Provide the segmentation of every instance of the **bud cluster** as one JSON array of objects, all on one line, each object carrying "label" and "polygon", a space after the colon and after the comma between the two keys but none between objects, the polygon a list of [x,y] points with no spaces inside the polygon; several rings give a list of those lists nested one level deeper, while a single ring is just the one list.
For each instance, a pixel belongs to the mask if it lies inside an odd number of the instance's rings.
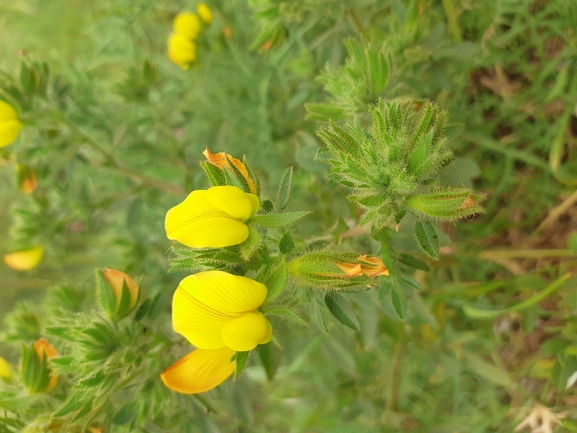
[{"label": "bud cluster", "polygon": [[329,178],[351,191],[348,198],[366,211],[360,223],[369,224],[378,229],[400,221],[407,212],[413,213],[420,219],[452,220],[473,215],[482,211],[479,202],[483,197],[465,189],[439,188],[437,172],[452,160],[452,152],[445,147],[446,139],[443,132],[447,114],[432,103],[398,99],[388,101],[382,100],[370,108],[371,120],[369,125],[363,125],[359,119],[340,125],[331,121],[328,127],[321,128],[318,133],[329,151],[324,158],[331,166]]}]

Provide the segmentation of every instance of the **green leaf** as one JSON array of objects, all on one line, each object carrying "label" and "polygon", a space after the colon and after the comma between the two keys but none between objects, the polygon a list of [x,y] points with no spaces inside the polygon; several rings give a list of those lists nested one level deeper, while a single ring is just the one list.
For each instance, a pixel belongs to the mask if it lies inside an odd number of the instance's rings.
[{"label": "green leaf", "polygon": [[275,355],[275,353],[272,342],[262,345],[257,346],[257,350],[261,361],[265,369],[268,379],[272,380],[279,365],[278,359]]},{"label": "green leaf", "polygon": [[136,406],[134,402],[130,402],[125,405],[118,411],[114,417],[112,422],[117,425],[123,425],[133,421],[136,417],[138,415],[138,411]]},{"label": "green leaf", "polygon": [[34,394],[32,395],[20,396],[16,397],[2,398],[0,400],[0,408],[12,411],[24,408],[29,408],[35,403],[43,397],[39,394]]},{"label": "green leaf", "polygon": [[139,321],[146,316],[151,306],[152,302],[150,298],[147,298],[138,309],[134,317],[134,321]]},{"label": "green leaf", "polygon": [[438,237],[431,223],[424,221],[418,221],[415,225],[415,234],[419,245],[425,254],[431,258],[435,260],[439,260],[440,256],[439,251],[439,244]]},{"label": "green leaf", "polygon": [[244,351],[242,352],[236,352],[234,358],[236,362],[235,380],[239,378],[245,366],[250,352],[248,351]]},{"label": "green leaf", "polygon": [[406,254],[400,254],[399,261],[403,264],[409,267],[429,272],[430,270],[429,266],[426,263],[419,259],[413,256]]},{"label": "green leaf", "polygon": [[402,289],[395,284],[393,286],[393,290],[391,290],[391,299],[394,309],[396,313],[400,319],[404,319],[408,308],[407,299],[406,295]]},{"label": "green leaf", "polygon": [[286,263],[283,257],[280,262],[275,269],[267,279],[265,283],[264,283],[268,290],[266,298],[263,305],[267,305],[274,301],[278,296],[282,293],[286,286],[288,281],[288,271]]},{"label": "green leaf", "polygon": [[330,293],[325,296],[325,302],[330,311],[336,319],[346,326],[356,331],[360,330],[360,325],[356,314],[347,300],[341,295],[337,293]]},{"label": "green leaf", "polygon": [[300,315],[290,308],[286,307],[279,306],[266,311],[265,314],[267,316],[275,316],[286,320],[292,323],[297,324],[303,326],[308,326],[308,324],[300,316]]},{"label": "green leaf", "polygon": [[311,213],[310,211],[300,211],[296,212],[293,212],[277,214],[256,215],[251,218],[251,221],[255,223],[263,226],[269,228],[279,228],[287,226],[292,224],[301,219],[305,217]]},{"label": "green leaf", "polygon": [[325,319],[323,315],[323,309],[325,309],[320,306],[323,305],[319,299],[315,299],[310,302],[310,306],[311,310],[310,311],[311,316],[314,321],[321,329],[325,334],[329,334],[328,326],[327,325]]},{"label": "green leaf", "polygon": [[288,231],[287,233],[284,234],[279,243],[279,251],[283,254],[289,254],[295,247],[295,245],[291,235]]},{"label": "green leaf", "polygon": [[284,174],[279,188],[277,201],[278,209],[282,211],[288,205],[291,195],[292,187],[293,167],[291,166],[286,170]]},{"label": "green leaf", "polygon": [[247,226],[249,231],[249,235],[247,239],[240,245],[240,250],[242,258],[247,261],[253,256],[258,249],[260,244],[260,236],[256,229],[252,225],[248,224]]}]

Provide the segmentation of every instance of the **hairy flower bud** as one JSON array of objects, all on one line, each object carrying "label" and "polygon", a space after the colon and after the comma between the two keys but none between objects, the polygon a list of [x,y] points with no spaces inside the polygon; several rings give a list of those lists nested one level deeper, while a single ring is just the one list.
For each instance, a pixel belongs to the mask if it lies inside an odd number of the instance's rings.
[{"label": "hairy flower bud", "polygon": [[230,175],[240,184],[234,186],[242,186],[244,191],[254,194],[258,196],[258,180],[254,174],[249,172],[250,170],[248,166],[240,160],[225,152],[211,153],[207,146],[203,154],[209,163],[213,166],[221,170],[227,170]]},{"label": "hairy flower bud", "polygon": [[102,308],[113,320],[120,320],[128,315],[134,310],[139,298],[140,290],[137,284],[130,276],[123,272],[106,268],[102,271],[97,271],[99,291],[99,297]]},{"label": "hairy flower bud", "polygon": [[406,204],[411,210],[416,211],[437,219],[450,220],[471,216],[483,212],[480,202],[484,200],[483,194],[477,194],[467,189],[444,189],[427,193],[411,195],[406,199]]},{"label": "hairy flower bud", "polygon": [[56,350],[46,339],[41,338],[29,347],[23,346],[22,369],[22,373],[23,381],[30,393],[39,393],[48,392],[56,387],[58,380],[58,376],[54,374],[52,370],[49,366],[48,360],[59,356]]}]

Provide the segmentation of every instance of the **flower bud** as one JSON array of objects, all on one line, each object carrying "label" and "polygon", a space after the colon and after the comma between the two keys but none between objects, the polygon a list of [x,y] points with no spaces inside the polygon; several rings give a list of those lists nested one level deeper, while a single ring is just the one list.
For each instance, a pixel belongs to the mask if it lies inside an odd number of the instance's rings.
[{"label": "flower bud", "polygon": [[299,279],[314,286],[321,286],[324,288],[335,288],[350,287],[370,284],[373,282],[372,278],[378,276],[388,276],[389,272],[384,263],[378,257],[363,255],[359,256],[353,253],[310,253],[293,260],[288,265],[289,273],[295,278]]},{"label": "flower bud", "polygon": [[10,364],[2,357],[0,357],[0,378],[5,379],[10,379],[12,376],[12,370]]},{"label": "flower bud", "polygon": [[97,271],[99,291],[99,297],[102,308],[113,320],[120,320],[130,314],[134,309],[139,299],[140,289],[134,280],[129,276],[123,272],[106,268],[102,271]]},{"label": "flower bud", "polygon": [[31,167],[19,164],[17,166],[17,173],[18,183],[20,190],[27,194],[32,194],[38,185],[37,177],[35,171]]},{"label": "flower bud", "polygon": [[10,253],[4,255],[4,262],[11,268],[20,271],[25,271],[30,270],[36,267],[40,262],[42,260],[44,251],[42,246],[36,246],[25,250],[21,250]]},{"label": "flower bud", "polygon": [[29,347],[23,346],[22,369],[22,373],[23,381],[30,393],[39,393],[48,392],[55,388],[58,381],[58,377],[49,366],[48,360],[59,356],[56,350],[46,339],[41,338]]},{"label": "flower bud", "polygon": [[483,194],[477,194],[468,189],[445,189],[427,193],[411,195],[406,199],[406,205],[414,210],[432,217],[444,220],[453,220],[470,216],[483,212],[483,208],[479,205],[484,199]]},{"label": "flower bud", "polygon": [[207,146],[203,154],[211,165],[223,171],[226,170],[241,184],[233,186],[243,186],[245,191],[254,194],[258,196],[258,180],[255,175],[251,173],[249,175],[249,169],[245,163],[229,154],[222,152],[212,154]]}]

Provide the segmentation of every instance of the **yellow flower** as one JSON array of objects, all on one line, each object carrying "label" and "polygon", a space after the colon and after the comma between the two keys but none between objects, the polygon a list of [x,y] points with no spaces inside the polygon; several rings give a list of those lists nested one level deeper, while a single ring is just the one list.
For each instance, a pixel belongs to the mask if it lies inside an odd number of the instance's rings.
[{"label": "yellow flower", "polygon": [[352,277],[365,275],[370,277],[383,276],[388,276],[389,272],[384,263],[379,258],[372,256],[362,255],[356,258],[356,262],[346,262],[337,264],[338,267],[346,273],[342,277]]},{"label": "yellow flower", "polygon": [[25,271],[30,270],[34,268],[39,264],[42,259],[44,250],[42,246],[37,246],[32,248],[18,251],[10,253],[4,255],[4,261],[7,265],[13,269],[21,271]]},{"label": "yellow flower", "polygon": [[192,63],[196,60],[196,44],[185,36],[178,33],[173,33],[170,37],[168,43],[168,50],[167,55],[170,60],[184,70],[188,69]]},{"label": "yellow flower", "polygon": [[12,376],[12,371],[9,363],[2,357],[0,357],[0,378],[5,379],[10,379]]},{"label": "yellow flower", "polygon": [[206,4],[202,3],[200,3],[197,7],[197,11],[201,18],[203,22],[207,23],[208,24],[212,22],[213,20],[213,15],[211,10]]},{"label": "yellow flower", "polygon": [[235,371],[235,362],[231,362],[231,358],[235,351],[250,351],[260,344],[268,343],[272,337],[272,325],[258,309],[263,303],[267,294],[267,288],[262,284],[243,276],[236,276],[220,271],[206,271],[187,277],[181,282],[174,295],[173,302],[173,326],[175,331],[183,335],[196,347],[194,351],[180,359],[161,374],[162,381],[171,389],[184,393],[199,393],[216,387]]},{"label": "yellow flower", "polygon": [[14,142],[23,126],[23,125],[18,119],[17,111],[8,103],[0,100],[0,148],[8,145]]},{"label": "yellow flower", "polygon": [[202,27],[202,23],[201,20],[197,14],[188,12],[178,13],[173,22],[173,28],[176,33],[185,37],[191,40],[196,39]]},{"label": "yellow flower", "polygon": [[207,158],[208,162],[222,170],[227,169],[232,171],[231,162],[236,169],[240,172],[247,183],[252,194],[257,194],[257,189],[255,184],[253,180],[250,176],[246,167],[243,162],[229,154],[222,152],[217,153],[213,154],[207,147],[203,153],[203,155]]},{"label": "yellow flower", "polygon": [[245,241],[249,235],[249,230],[245,222],[253,216],[260,207],[260,202],[257,196],[244,192],[235,186],[217,186],[204,190],[195,190],[184,201],[167,212],[165,223],[165,227],[168,238],[194,248],[219,248],[239,244]]}]

